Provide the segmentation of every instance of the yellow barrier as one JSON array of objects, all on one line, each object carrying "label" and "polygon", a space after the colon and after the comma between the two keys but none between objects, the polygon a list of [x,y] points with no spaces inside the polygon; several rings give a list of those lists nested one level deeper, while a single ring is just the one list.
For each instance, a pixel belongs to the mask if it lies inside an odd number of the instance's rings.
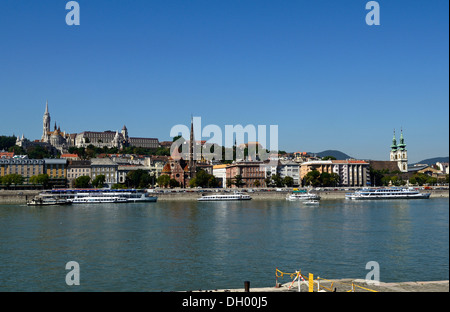
[{"label": "yellow barrier", "polygon": [[[354,284],[354,282],[353,282],[350,284],[343,282],[339,281],[336,283],[339,283],[343,285],[347,285],[352,287],[348,292],[354,292],[356,287],[369,291],[374,292],[378,292],[378,291],[370,289]],[[334,281],[334,282],[330,280],[318,277],[317,276],[318,281],[319,279],[331,282],[333,286],[333,283],[337,281]],[[328,288],[324,287],[322,287],[326,289]],[[332,289],[332,286],[331,287]]]},{"label": "yellow barrier", "polygon": [[314,292],[314,281],[313,274],[311,273],[309,273],[309,292]]},{"label": "yellow barrier", "polygon": [[[275,273],[276,277],[276,284],[278,287],[278,278],[283,279],[284,275],[288,275],[292,281],[289,287],[289,290],[297,279],[298,283],[300,283],[300,279],[302,279],[305,281],[308,280],[308,291],[313,293],[314,289],[314,283],[317,283],[317,292],[324,289],[331,292],[335,291],[333,289],[334,283],[339,283],[339,284],[351,286],[351,289],[346,292],[355,292],[356,287],[372,292],[376,292],[378,291],[357,285],[353,281],[351,284],[338,281],[333,281],[319,277],[314,280],[314,275],[310,272],[308,277],[307,277],[301,273],[301,270],[297,271],[293,273],[289,273],[283,272],[277,268],[276,269]],[[331,282],[330,287],[320,286],[320,280]],[[299,289],[300,292],[300,286]]]}]

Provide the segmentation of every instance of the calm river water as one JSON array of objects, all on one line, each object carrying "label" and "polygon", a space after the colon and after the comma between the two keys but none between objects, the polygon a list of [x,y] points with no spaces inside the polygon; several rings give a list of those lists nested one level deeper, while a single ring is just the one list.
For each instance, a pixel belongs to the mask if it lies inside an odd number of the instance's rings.
[{"label": "calm river water", "polygon": [[[366,278],[366,262],[378,261],[380,269],[380,280],[384,282],[443,280],[449,280],[449,198],[437,198],[425,200],[369,201],[322,200],[319,207],[305,206],[295,201],[204,202],[181,201],[131,204],[107,204],[36,208],[23,205],[0,205],[0,291],[167,291],[234,288],[243,288],[243,281],[251,281],[252,287],[274,286],[276,267],[285,272],[293,272],[298,269],[325,278]],[[66,285],[66,264],[69,260],[78,262],[80,269],[80,286]]]}]

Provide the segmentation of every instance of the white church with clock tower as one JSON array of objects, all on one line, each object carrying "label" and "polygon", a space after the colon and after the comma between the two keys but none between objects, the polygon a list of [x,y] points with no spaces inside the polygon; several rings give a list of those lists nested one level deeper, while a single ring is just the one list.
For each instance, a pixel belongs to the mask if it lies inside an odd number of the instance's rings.
[{"label": "white church with clock tower", "polygon": [[394,131],[394,135],[392,141],[391,149],[390,154],[390,161],[396,161],[401,172],[408,172],[408,162],[406,146],[405,142],[404,141],[403,132],[401,129],[400,141],[398,145],[397,142],[395,134],[395,129]]}]

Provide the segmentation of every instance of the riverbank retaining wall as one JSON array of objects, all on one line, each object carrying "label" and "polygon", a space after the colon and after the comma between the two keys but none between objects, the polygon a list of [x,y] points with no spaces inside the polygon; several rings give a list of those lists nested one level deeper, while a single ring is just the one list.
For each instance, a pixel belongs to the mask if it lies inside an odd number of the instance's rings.
[{"label": "riverbank retaining wall", "polygon": [[[0,204],[24,204],[35,196],[39,194],[40,191],[36,190],[0,190]],[[158,201],[177,201],[196,200],[203,195],[199,192],[170,192],[168,193],[158,193],[153,195],[158,196]],[[254,192],[248,193],[252,198],[254,200],[284,200],[291,192],[266,191],[264,192]],[[320,195],[322,200],[333,199],[345,199],[345,194],[349,192],[344,190],[337,190],[335,191],[317,191],[316,193]],[[426,190],[431,193],[430,198],[449,197],[449,190]],[[218,194],[229,194],[231,193],[215,192],[206,192],[205,195]]]},{"label": "riverbank retaining wall", "polygon": [[[251,196],[253,200],[283,200],[289,196],[290,192],[265,191],[267,192],[252,192],[247,194]],[[197,200],[197,198],[201,197],[201,193],[191,192],[186,192],[184,193],[169,193],[157,194],[159,200]],[[349,191],[341,190],[335,191],[321,191],[313,192],[318,194],[322,200],[345,199],[345,194],[349,193]],[[431,194],[430,198],[449,197],[449,190],[428,190]],[[212,193],[208,192],[209,193],[204,193],[205,195],[220,194],[231,194],[229,193],[216,192]]]}]

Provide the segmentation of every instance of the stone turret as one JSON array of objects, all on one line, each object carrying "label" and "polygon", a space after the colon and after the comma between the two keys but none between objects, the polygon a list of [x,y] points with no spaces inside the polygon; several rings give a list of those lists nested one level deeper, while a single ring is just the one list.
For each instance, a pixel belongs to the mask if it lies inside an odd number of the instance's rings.
[{"label": "stone turret", "polygon": [[48,99],[46,102],[46,107],[45,112],[43,118],[43,132],[41,140],[43,142],[49,142],[50,136],[49,134],[50,130],[50,122],[51,120],[48,108]]}]

